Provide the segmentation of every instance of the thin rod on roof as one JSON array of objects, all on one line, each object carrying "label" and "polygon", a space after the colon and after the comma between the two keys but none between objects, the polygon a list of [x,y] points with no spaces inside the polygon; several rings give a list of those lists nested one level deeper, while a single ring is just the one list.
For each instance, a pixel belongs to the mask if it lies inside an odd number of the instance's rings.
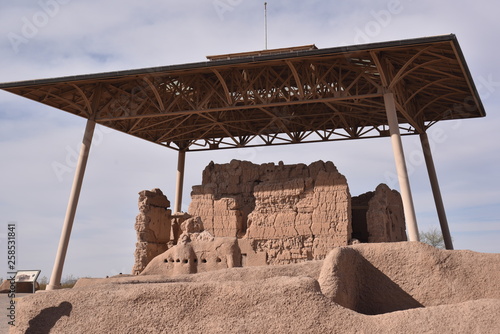
[{"label": "thin rod on roof", "polygon": [[265,25],[265,50],[269,49],[268,48],[268,36],[267,19],[267,2],[264,3]]}]

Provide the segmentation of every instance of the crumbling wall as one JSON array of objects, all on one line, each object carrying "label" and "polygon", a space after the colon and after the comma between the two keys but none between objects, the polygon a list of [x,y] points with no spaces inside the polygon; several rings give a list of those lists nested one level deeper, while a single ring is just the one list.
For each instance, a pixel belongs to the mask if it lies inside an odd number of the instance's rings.
[{"label": "crumbling wall", "polygon": [[386,184],[381,184],[376,188],[374,197],[369,202],[369,207],[367,213],[367,223],[369,236],[368,243],[407,241],[404,213],[402,200],[400,194],[395,190],[391,190]]},{"label": "crumbling wall", "polygon": [[228,164],[215,164],[212,162],[207,166],[203,172],[201,185],[194,186],[191,195],[192,200],[189,206],[188,212],[194,216],[198,216],[202,219],[205,229],[214,235],[221,237],[241,237],[245,235],[247,226],[247,218],[249,213],[252,212],[255,206],[255,199],[253,195],[253,190],[256,184],[262,182],[261,177],[265,172],[268,165],[274,166],[274,164],[256,165],[246,161],[233,160]]},{"label": "crumbling wall", "polygon": [[322,259],[333,247],[347,245],[351,237],[350,222],[350,195],[345,177],[339,173],[332,162],[324,163],[320,161],[307,166],[303,165],[299,173],[283,182],[269,181],[255,186],[254,193],[256,206],[253,212],[249,215],[248,224],[247,238],[256,240],[257,249],[267,252],[269,264],[282,264],[314,259]]},{"label": "crumbling wall", "polygon": [[188,213],[171,214],[167,198],[158,189],[140,192],[139,205],[140,212],[137,217],[136,228],[138,237],[134,274],[139,274],[156,255],[163,254],[154,266],[171,273],[190,273],[242,265],[247,266],[271,264],[284,264],[323,259],[332,248],[359,242],[390,242],[406,240],[405,225],[402,201],[398,192],[390,189],[383,183],[373,191],[351,198],[346,179],[331,162],[318,161],[308,165],[303,164],[289,165],[269,163],[258,165],[245,161],[234,160],[227,164],[209,164],[203,172],[202,184],[193,187]]},{"label": "crumbling wall", "polygon": [[407,240],[405,222],[402,199],[398,191],[392,190],[385,184],[380,184],[374,192],[369,192],[352,198],[353,218],[352,225],[353,233],[353,237],[363,242],[375,243],[378,242],[394,242]]},{"label": "crumbling wall", "polygon": [[214,237],[208,231],[204,231],[200,217],[194,217],[188,219],[182,223],[181,228],[182,232],[176,245],[154,258],[143,271],[141,275],[159,275],[172,276],[186,274],[190,274],[236,267],[241,267],[241,254],[236,237]]},{"label": "crumbling wall", "polygon": [[160,189],[154,189],[150,191],[146,190],[139,192],[139,202],[138,200],[139,213],[136,218],[135,228],[137,233],[137,240],[135,254],[135,261],[132,273],[136,275],[142,272],[147,265],[153,258],[167,250],[170,239],[171,232],[171,216],[170,203],[166,196],[162,193]]},{"label": "crumbling wall", "polygon": [[333,163],[318,161],[308,166],[304,164],[288,165],[272,163],[257,165],[244,161],[233,160],[228,164],[210,164],[203,173],[202,185],[193,187],[192,200],[189,209],[190,214],[201,217],[206,230],[218,237],[242,237],[249,240],[257,253],[266,253],[267,264],[282,264],[314,259],[323,259],[332,247],[347,245],[351,237],[351,224],[350,195],[345,177],[339,173]]}]

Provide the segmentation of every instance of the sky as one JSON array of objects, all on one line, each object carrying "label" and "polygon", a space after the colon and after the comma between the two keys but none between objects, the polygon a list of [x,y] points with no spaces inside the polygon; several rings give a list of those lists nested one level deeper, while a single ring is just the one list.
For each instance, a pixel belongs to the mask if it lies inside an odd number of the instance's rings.
[{"label": "sky", "polygon": [[[466,1],[462,0],[374,0],[329,1],[268,0],[268,48],[276,48],[313,44],[322,48],[449,34],[456,34],[487,113],[486,118],[441,122],[430,128],[428,132],[455,249],[500,253],[500,132],[496,130],[500,123],[500,70],[497,60],[500,50],[498,41],[500,2],[491,0]],[[160,1],[63,0],[15,1],[0,0],[0,82],[8,82],[206,61],[205,56],[265,49],[264,2],[252,0]],[[0,90],[0,277],[7,277],[7,224],[15,224],[17,234],[16,269],[42,269],[41,277],[50,277],[60,236],[85,123],[84,119]],[[160,188],[173,204],[178,152],[99,126],[95,133],[62,277],[101,277],[132,272],[136,235],[134,228],[139,190]],[[232,159],[248,160],[256,163],[309,163],[319,160],[332,161],[347,178],[352,196],[374,190],[379,183],[387,183],[391,188],[400,189],[394,179],[395,167],[390,138],[208,152],[187,153],[183,211],[187,210],[192,186],[201,183],[201,171],[211,161],[224,164]],[[418,136],[406,136],[403,140],[419,229],[425,231],[439,227],[431,190]]]}]

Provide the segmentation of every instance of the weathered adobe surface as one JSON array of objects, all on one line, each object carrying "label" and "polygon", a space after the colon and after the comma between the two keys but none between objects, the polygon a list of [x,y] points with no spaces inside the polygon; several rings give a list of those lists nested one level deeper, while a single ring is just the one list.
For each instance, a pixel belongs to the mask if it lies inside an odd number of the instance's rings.
[{"label": "weathered adobe surface", "polygon": [[157,276],[134,276],[103,279],[80,279],[73,289],[45,292],[22,298],[17,305],[16,327],[11,328],[11,333],[158,333],[167,332],[190,333],[305,333],[496,333],[500,327],[500,254],[485,254],[468,251],[452,251],[440,250],[418,242],[363,244],[336,248],[323,260],[287,265],[234,268],[173,277]]},{"label": "weathered adobe surface", "polygon": [[140,275],[151,275],[160,274],[171,276],[196,273],[235,267],[241,267],[241,254],[236,237],[214,237],[204,229],[200,219],[197,217],[188,219],[181,224],[182,233],[179,238],[179,242],[162,254],[154,258],[143,271]]},{"label": "weathered adobe surface", "polygon": [[[201,270],[243,265],[284,264],[323,259],[333,247],[349,245],[354,237],[364,242],[406,241],[404,217],[400,195],[397,191],[391,190],[385,185],[379,185],[375,191],[353,198],[354,212],[351,206],[351,198],[345,177],[339,173],[333,163],[318,161],[308,165],[303,164],[289,165],[271,163],[258,165],[245,161],[234,160],[227,164],[210,164],[204,169],[202,184],[193,187],[192,200],[187,215],[165,217],[171,213],[166,206],[168,201],[159,189],[141,192],[139,200],[140,213],[137,218],[138,241],[133,274],[140,274],[155,256],[164,252],[169,248],[167,257],[163,256],[165,272],[171,274],[176,265],[169,262],[170,257],[177,261],[187,261],[192,264],[191,272],[197,272],[198,265]],[[214,240],[218,238],[237,238],[237,247],[227,248],[235,250],[230,265],[216,254],[210,256],[221,260],[217,266],[202,265],[208,256],[195,253],[209,252],[211,240],[199,242],[197,236],[190,237],[187,231],[183,244],[179,245],[182,221],[191,216],[199,220],[207,235],[212,235]],[[171,228],[170,239],[154,239],[155,235],[167,235],[166,227],[160,231],[159,219],[164,219],[167,227]],[[174,252],[184,256],[173,256]]]},{"label": "weathered adobe surface", "polygon": [[162,193],[160,189],[154,189],[150,191],[145,190],[140,192],[138,201],[139,213],[136,218],[135,228],[137,233],[137,240],[135,254],[135,263],[132,272],[134,274],[138,274],[143,271],[146,266],[153,258],[167,250],[171,232],[171,216],[170,203],[166,196]]},{"label": "weathered adobe surface", "polygon": [[407,241],[403,205],[401,195],[395,190],[391,190],[386,184],[379,184],[375,190],[352,198],[352,215],[353,213],[352,223],[353,237],[362,242],[368,242],[372,243],[379,242]]},{"label": "weathered adobe surface", "polygon": [[[216,164],[212,163],[205,168],[201,185],[193,187],[192,198],[188,211],[191,215],[201,217],[206,230],[215,236],[228,237],[241,237],[246,234],[249,238],[259,239],[280,238],[299,234],[308,235],[315,233],[320,234],[328,232],[335,234],[336,225],[348,225],[349,216],[347,215],[350,198],[345,177],[339,173],[333,163],[318,161],[308,166],[304,164],[288,165],[271,163],[258,165],[245,161],[232,160],[229,164]],[[345,238],[344,226],[337,232]],[[331,227],[329,221],[339,221]],[[311,216],[317,219],[313,223]]]},{"label": "weathered adobe surface", "polygon": [[323,259],[333,246],[347,245],[351,238],[351,223],[350,195],[345,177],[337,171],[336,167],[330,162],[324,163],[320,161],[307,166],[295,165],[290,171],[286,171],[285,166],[278,166],[278,170],[284,168],[284,180],[276,181],[272,179],[258,184],[254,187],[255,207],[248,217],[246,238],[254,241],[254,246],[257,251],[266,252],[269,264],[280,264],[315,259]]},{"label": "weathered adobe surface", "polygon": [[[308,165],[303,164],[289,165],[271,163],[258,165],[245,161],[232,160],[229,164],[209,164],[204,171],[201,185],[193,187],[191,203],[188,210],[189,214],[200,217],[207,231],[216,237],[237,237],[245,239],[256,253],[266,253],[266,264],[284,264],[324,258],[333,247],[349,245],[353,237],[352,222],[351,197],[346,179],[331,162],[318,161]],[[358,204],[358,215],[363,216],[359,234],[366,234],[368,242],[406,241],[403,210],[399,193],[392,191],[385,185],[380,185],[376,190],[361,197]]]}]

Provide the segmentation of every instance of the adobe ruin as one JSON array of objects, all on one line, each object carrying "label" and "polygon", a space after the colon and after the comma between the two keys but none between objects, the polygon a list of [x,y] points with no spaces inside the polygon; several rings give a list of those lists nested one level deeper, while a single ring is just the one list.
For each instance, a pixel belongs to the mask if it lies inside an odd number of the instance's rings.
[{"label": "adobe ruin", "polygon": [[172,218],[171,217],[170,203],[166,196],[162,193],[160,189],[154,189],[150,191],[146,190],[139,192],[139,202],[138,200],[139,213],[136,218],[135,228],[137,233],[137,240],[135,254],[135,263],[132,272],[136,274],[142,271],[151,260],[156,256],[164,252],[168,249],[168,244],[170,240]]},{"label": "adobe ruin", "polygon": [[301,164],[290,165],[269,163],[259,165],[246,161],[233,160],[226,164],[210,163],[203,172],[202,184],[193,187],[188,213],[171,213],[168,200],[159,189],[139,192],[139,213],[135,224],[138,237],[133,274],[160,274],[173,275],[183,273],[193,273],[240,266],[287,264],[324,259],[331,249],[359,242],[394,242],[406,240],[405,224],[402,201],[398,192],[390,189],[384,184],[379,185],[375,191],[351,198],[346,178],[340,173],[332,162],[317,161],[309,165]]}]

